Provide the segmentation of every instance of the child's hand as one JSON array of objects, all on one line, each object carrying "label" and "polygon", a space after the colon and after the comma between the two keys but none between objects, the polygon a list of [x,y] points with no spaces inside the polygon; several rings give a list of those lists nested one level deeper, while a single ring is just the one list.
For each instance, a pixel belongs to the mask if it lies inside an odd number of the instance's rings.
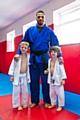
[{"label": "child's hand", "polygon": [[44,74],[48,74],[48,70],[44,70]]},{"label": "child's hand", "polygon": [[62,57],[60,57],[58,58],[59,64],[63,65],[61,64],[64,64],[64,61]]},{"label": "child's hand", "polygon": [[65,84],[65,80],[62,80],[61,83],[63,86]]},{"label": "child's hand", "polygon": [[10,81],[13,82],[14,82],[14,78],[15,77],[11,76]]}]

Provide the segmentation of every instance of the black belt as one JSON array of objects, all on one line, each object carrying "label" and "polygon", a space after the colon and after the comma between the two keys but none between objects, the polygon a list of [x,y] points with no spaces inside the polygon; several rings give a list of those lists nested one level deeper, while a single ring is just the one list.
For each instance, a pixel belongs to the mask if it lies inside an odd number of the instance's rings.
[{"label": "black belt", "polygon": [[35,51],[31,50],[31,53],[34,54],[33,57],[33,68],[36,68],[36,61],[35,56],[40,56],[41,54],[43,61],[43,67],[45,71],[47,69],[46,62],[45,53],[46,55],[47,51],[46,52],[40,51]]}]

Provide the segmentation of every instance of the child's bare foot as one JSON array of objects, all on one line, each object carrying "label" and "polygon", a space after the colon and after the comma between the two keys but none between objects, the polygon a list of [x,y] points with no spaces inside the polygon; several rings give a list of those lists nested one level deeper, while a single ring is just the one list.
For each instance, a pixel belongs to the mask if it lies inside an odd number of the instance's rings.
[{"label": "child's bare foot", "polygon": [[29,106],[24,105],[23,108],[27,108]]},{"label": "child's bare foot", "polygon": [[63,109],[61,108],[63,107],[59,106],[56,111],[61,111]]},{"label": "child's bare foot", "polygon": [[22,110],[23,109],[21,105],[20,107],[19,105],[18,110]]}]

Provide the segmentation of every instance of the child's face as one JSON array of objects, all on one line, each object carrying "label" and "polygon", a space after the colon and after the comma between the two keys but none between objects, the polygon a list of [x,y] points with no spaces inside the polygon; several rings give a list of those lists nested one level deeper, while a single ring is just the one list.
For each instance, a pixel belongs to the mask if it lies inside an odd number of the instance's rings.
[{"label": "child's face", "polygon": [[26,53],[27,50],[28,52],[28,46],[24,44],[23,43],[20,47],[21,53]]},{"label": "child's face", "polygon": [[51,56],[52,58],[56,58],[57,56],[57,51],[51,50]]}]

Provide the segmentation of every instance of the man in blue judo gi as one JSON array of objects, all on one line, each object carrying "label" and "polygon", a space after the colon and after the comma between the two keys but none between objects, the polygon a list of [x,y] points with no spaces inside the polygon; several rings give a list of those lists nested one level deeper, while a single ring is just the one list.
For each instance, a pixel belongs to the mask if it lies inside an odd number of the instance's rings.
[{"label": "man in blue judo gi", "polygon": [[[29,107],[32,108],[36,106],[37,104],[38,106],[39,100],[39,90],[40,90],[39,86],[40,76],[42,80],[42,90],[44,103],[45,107],[48,107],[50,104],[49,90],[49,86],[47,82],[47,78],[48,74],[45,74],[45,70],[47,70],[49,55],[48,53],[50,46],[59,46],[59,43],[57,38],[55,34],[52,29],[51,29],[47,26],[45,25],[47,24],[44,24],[45,19],[45,15],[44,11],[41,10],[36,13],[36,18],[37,24],[35,26],[31,26],[30,29],[29,27],[25,33],[24,38],[23,36],[22,41],[24,41],[29,42],[30,46],[30,67],[29,65],[30,69],[30,73],[31,81],[30,85],[31,93],[31,99],[32,105],[31,103]],[[20,52],[20,48],[18,46],[18,50],[17,53],[14,58],[15,59],[19,57]],[[60,56],[58,57],[61,57],[61,53]]]}]

